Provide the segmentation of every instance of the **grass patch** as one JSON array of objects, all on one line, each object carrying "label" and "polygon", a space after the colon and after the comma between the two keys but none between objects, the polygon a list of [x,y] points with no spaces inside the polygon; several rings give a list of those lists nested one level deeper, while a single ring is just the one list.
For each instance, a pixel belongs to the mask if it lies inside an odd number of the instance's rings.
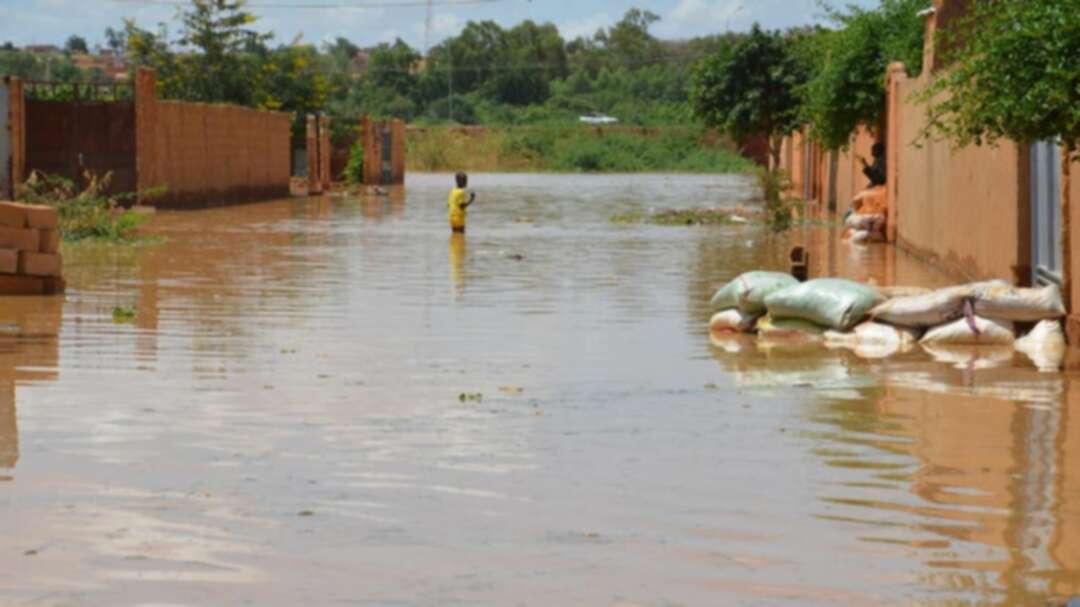
[{"label": "grass patch", "polygon": [[610,173],[657,172],[722,173],[751,173],[754,165],[737,154],[727,142],[698,127],[673,127],[650,129],[619,127],[600,128],[574,125],[569,126],[487,127],[433,127],[409,130],[407,162],[409,170],[426,171],[552,172]]},{"label": "grass patch", "polygon": [[62,177],[34,172],[21,188],[18,197],[21,202],[57,207],[59,214],[59,230],[63,240],[69,242],[92,240],[122,243],[139,243],[138,228],[148,219],[145,215],[124,209],[123,203],[135,200],[136,194],[106,195],[111,177],[110,173],[101,178],[86,174],[87,186],[80,191],[73,181]]}]

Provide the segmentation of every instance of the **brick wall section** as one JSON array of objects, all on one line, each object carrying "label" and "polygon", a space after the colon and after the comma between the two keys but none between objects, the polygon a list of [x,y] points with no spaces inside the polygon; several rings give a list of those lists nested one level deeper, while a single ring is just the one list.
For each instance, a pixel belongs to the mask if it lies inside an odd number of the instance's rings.
[{"label": "brick wall section", "polygon": [[318,131],[318,123],[315,116],[310,115],[306,117],[305,128],[306,142],[308,194],[318,194],[322,192],[322,185],[320,164],[321,160],[321,156],[319,148],[320,142]]},{"label": "brick wall section", "polygon": [[64,291],[64,282],[62,278],[62,261],[59,251],[58,213],[56,208],[46,206],[30,205],[8,202],[0,202],[0,295],[47,295]]},{"label": "brick wall section", "polygon": [[165,185],[167,192],[163,197],[143,199],[144,203],[167,208],[196,208],[284,197],[289,196],[290,158],[290,117],[286,114],[222,105],[157,100],[153,94],[156,84],[153,72],[140,69],[136,82],[136,162],[140,192]]},{"label": "brick wall section", "polygon": [[391,158],[392,172],[392,184],[403,184],[405,177],[405,152],[406,132],[404,120],[396,119],[390,123],[392,142]]},{"label": "brick wall section", "polygon": [[331,185],[332,178],[331,171],[331,152],[330,129],[330,118],[326,116],[320,116],[318,120],[319,150],[319,177],[323,190],[329,190]]},{"label": "brick wall section", "polygon": [[10,106],[9,104],[11,135],[11,181],[16,188],[25,181],[26,175],[26,122],[24,85],[20,79],[12,77],[9,82]]}]

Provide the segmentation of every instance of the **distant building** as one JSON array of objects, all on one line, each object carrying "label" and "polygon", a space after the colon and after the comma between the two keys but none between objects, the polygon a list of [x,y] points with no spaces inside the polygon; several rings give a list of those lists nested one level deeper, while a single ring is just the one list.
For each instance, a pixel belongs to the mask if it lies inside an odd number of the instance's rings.
[{"label": "distant building", "polygon": [[89,72],[98,70],[104,74],[107,79],[116,82],[127,81],[129,76],[127,66],[121,57],[110,50],[103,50],[98,55],[84,54],[78,54],[71,57],[72,63],[81,70]]}]

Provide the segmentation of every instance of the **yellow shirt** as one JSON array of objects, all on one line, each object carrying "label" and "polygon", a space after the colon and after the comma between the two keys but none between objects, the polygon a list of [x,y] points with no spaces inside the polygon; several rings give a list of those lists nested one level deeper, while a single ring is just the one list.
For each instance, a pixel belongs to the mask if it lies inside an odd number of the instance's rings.
[{"label": "yellow shirt", "polygon": [[466,210],[464,206],[467,202],[467,194],[465,189],[459,188],[454,188],[450,193],[448,199],[449,221],[452,228],[464,228],[466,220]]}]

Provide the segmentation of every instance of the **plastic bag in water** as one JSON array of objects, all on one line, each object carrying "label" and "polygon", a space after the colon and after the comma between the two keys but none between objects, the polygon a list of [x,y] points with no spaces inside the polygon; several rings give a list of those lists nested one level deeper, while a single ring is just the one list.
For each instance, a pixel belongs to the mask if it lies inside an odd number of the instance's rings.
[{"label": "plastic bag in water", "polygon": [[808,281],[773,293],[766,298],[765,302],[771,318],[792,318],[804,320],[835,330],[846,330],[863,321],[870,309],[882,301],[881,295],[873,288],[867,285],[847,280],[826,278]]},{"label": "plastic bag in water", "polygon": [[764,300],[770,293],[798,284],[798,280],[787,274],[776,272],[755,271],[744,273],[717,291],[710,303],[714,308],[723,309],[737,308],[744,313],[756,315],[764,314],[765,310]]}]

